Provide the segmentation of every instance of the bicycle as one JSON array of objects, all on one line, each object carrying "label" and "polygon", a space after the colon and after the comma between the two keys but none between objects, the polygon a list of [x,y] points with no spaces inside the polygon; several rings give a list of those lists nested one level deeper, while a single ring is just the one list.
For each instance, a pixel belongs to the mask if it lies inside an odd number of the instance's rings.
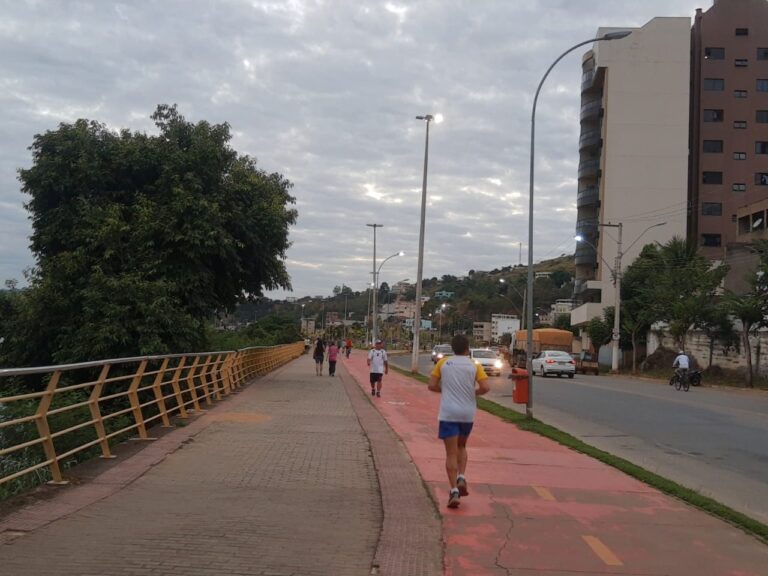
[{"label": "bicycle", "polygon": [[681,374],[676,371],[670,379],[669,384],[674,386],[677,391],[681,390],[688,392],[690,388],[690,382],[687,374]]}]

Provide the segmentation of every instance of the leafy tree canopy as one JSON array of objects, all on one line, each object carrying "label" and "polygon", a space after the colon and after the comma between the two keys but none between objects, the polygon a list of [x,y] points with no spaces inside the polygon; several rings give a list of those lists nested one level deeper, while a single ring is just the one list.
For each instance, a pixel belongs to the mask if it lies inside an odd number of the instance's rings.
[{"label": "leafy tree canopy", "polygon": [[287,206],[295,201],[288,193],[292,184],[279,174],[260,171],[254,159],[237,153],[228,145],[231,138],[228,124],[188,123],[174,106],[160,105],[152,116],[160,133],[155,136],[124,130],[118,133],[95,121],[81,120],[35,136],[31,147],[33,166],[19,172],[33,226],[31,247],[38,261],[22,316],[30,331],[24,338],[26,350],[17,350],[12,362],[39,364],[140,354],[188,351],[206,346],[203,324],[216,310],[232,309],[237,302],[261,295],[264,289],[291,288],[283,260],[288,246],[288,229],[298,214]]}]

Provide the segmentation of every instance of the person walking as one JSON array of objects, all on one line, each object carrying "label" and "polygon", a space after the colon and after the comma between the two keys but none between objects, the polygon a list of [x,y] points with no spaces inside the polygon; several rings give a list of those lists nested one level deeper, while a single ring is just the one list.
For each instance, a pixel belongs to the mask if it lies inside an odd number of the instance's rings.
[{"label": "person walking", "polygon": [[321,338],[317,338],[313,352],[313,358],[315,362],[316,372],[318,376],[322,375],[322,367],[325,354],[325,347],[323,342]]},{"label": "person walking", "polygon": [[346,339],[346,351],[345,349],[346,354],[346,358],[349,358],[353,346],[351,338]]},{"label": "person walking", "polygon": [[336,344],[336,343],[332,341],[328,348],[327,353],[328,363],[329,365],[328,370],[329,376],[335,376],[335,372],[337,360],[339,349]]},{"label": "person walking", "polygon": [[377,397],[381,396],[382,383],[384,374],[388,374],[388,359],[386,351],[382,348],[382,340],[378,339],[375,342],[375,347],[369,351],[367,362],[369,367],[369,371],[371,390],[371,395]]},{"label": "person walking", "polygon": [[428,389],[441,394],[441,399],[438,420],[438,437],[443,440],[446,454],[445,467],[450,486],[448,508],[458,508],[461,496],[469,495],[465,474],[468,458],[466,444],[472,430],[476,408],[476,397],[489,392],[488,378],[482,366],[473,362],[469,357],[469,342],[465,335],[455,335],[450,343],[455,356],[446,356],[436,364],[431,374]]}]

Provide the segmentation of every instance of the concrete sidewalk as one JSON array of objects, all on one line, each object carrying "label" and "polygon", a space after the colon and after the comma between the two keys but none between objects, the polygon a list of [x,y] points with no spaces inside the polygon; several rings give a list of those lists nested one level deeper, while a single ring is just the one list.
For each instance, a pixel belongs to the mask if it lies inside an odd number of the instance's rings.
[{"label": "concrete sidewalk", "polygon": [[[305,356],[254,382],[202,414],[196,415],[189,425],[172,431],[85,483],[63,487],[53,499],[36,502],[0,520],[0,574],[9,576],[162,575],[172,576],[215,575],[297,575],[440,574],[442,558],[439,517],[404,449],[351,378],[316,377],[312,360]],[[386,503],[401,502],[400,509],[385,514]]]},{"label": "concrete sidewalk", "polygon": [[[382,397],[372,400],[405,444],[420,473],[433,492],[443,519],[446,575],[513,575],[622,574],[699,576],[765,576],[768,572],[768,547],[734,527],[663,494],[606,465],[535,434],[526,432],[480,410],[469,445],[468,479],[471,490],[457,511],[446,508],[448,485],[445,476],[442,444],[436,437],[439,396],[426,390],[425,385],[393,371],[385,378]],[[364,354],[357,351],[344,364],[365,392],[369,391]]]}]

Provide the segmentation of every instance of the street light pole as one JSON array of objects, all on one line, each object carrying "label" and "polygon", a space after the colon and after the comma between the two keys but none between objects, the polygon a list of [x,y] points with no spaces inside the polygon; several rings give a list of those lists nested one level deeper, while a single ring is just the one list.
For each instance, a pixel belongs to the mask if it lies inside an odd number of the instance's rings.
[{"label": "street light pole", "polygon": [[434,115],[428,114],[423,116],[417,116],[416,119],[425,121],[426,125],[425,150],[424,157],[423,177],[421,207],[419,242],[418,261],[417,268],[415,314],[413,330],[413,342],[411,371],[418,374],[418,361],[420,342],[421,313],[422,309],[421,303],[422,285],[425,221],[427,190],[428,159],[429,143],[429,129],[431,120],[438,123],[443,119],[440,114]]},{"label": "street light pole", "polygon": [[[590,245],[596,252],[606,265],[612,274],[615,288],[614,301],[614,323],[612,331],[612,353],[611,372],[618,372],[619,368],[620,344],[620,333],[621,283],[622,265],[621,263],[623,255],[622,248],[623,222],[617,224],[607,223],[596,223],[600,227],[611,227],[618,228],[617,247],[617,252],[612,270],[598,250],[594,245],[587,241],[581,236],[576,236],[577,242],[582,241]],[[667,222],[660,222],[647,227],[630,245],[628,250],[632,248],[637,241],[647,232],[651,229],[660,226],[664,226]]]},{"label": "street light pole", "polygon": [[527,343],[526,366],[529,382],[529,394],[526,406],[526,414],[528,418],[533,418],[533,386],[534,380],[532,371],[533,333],[533,282],[534,278],[533,267],[533,223],[534,195],[534,163],[535,141],[535,118],[537,101],[544,82],[556,64],[569,53],[582,46],[594,42],[612,40],[623,38],[631,34],[631,31],[620,31],[610,33],[578,43],[561,54],[549,67],[542,78],[536,90],[532,106],[531,123],[529,182],[528,260],[527,281]]},{"label": "street light pole", "polygon": [[384,225],[374,223],[365,225],[373,228],[373,264],[372,269],[373,277],[372,281],[374,286],[372,297],[372,308],[373,316],[372,323],[371,340],[375,342],[376,336],[376,260],[376,229]]},{"label": "street light pole", "polygon": [[[384,259],[378,267],[374,269],[374,294],[377,295],[379,286],[378,285],[378,280],[380,271],[384,264],[385,263],[392,258],[399,256],[404,256],[405,254],[402,250]],[[374,340],[378,337],[377,330],[377,310],[375,304],[373,312],[374,315],[372,340],[376,341]],[[374,297],[374,302],[376,301]]]}]

